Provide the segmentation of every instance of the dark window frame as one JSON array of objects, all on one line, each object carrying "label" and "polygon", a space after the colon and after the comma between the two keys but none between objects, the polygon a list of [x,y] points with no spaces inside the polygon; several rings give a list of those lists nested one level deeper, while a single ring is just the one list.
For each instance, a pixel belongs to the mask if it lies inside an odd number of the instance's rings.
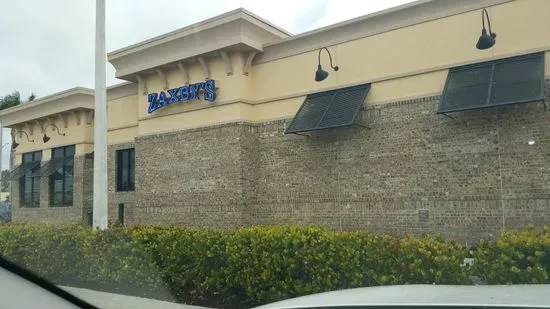
[{"label": "dark window frame", "polygon": [[[532,102],[543,101],[545,94],[545,79],[544,75],[545,61],[545,57],[544,53],[533,53],[517,56],[472,64],[458,67],[450,68],[448,72],[444,88],[441,96],[441,100],[438,106],[437,114],[442,114],[487,108],[492,108]],[[537,69],[541,70],[536,74],[539,74],[540,84],[540,96],[536,98],[513,100],[506,101],[497,103],[491,102],[493,91],[495,71],[496,65],[518,62],[533,58],[537,58],[541,60],[541,66]],[[484,67],[490,67],[490,75],[489,75],[486,101],[484,105],[472,106],[461,108],[442,109],[450,86],[449,82],[455,72],[466,71],[483,68]]]},{"label": "dark window frame", "polygon": [[[59,147],[51,149],[52,156],[51,160],[64,160],[63,166],[58,170],[61,170],[61,179],[55,179],[56,173],[49,176],[49,187],[50,199],[49,207],[69,207],[73,206],[74,200],[73,196],[74,192],[74,163],[75,145],[70,145],[68,146]],[[61,181],[61,186],[62,190],[61,195],[61,202],[57,203],[55,196],[55,181]],[[70,186],[66,179],[69,174],[70,170],[71,181]],[[62,156],[56,155],[60,151]]]},{"label": "dark window frame", "polygon": [[[116,151],[116,192],[127,192],[135,190],[135,148],[129,148],[125,149],[121,149]],[[123,164],[125,154],[127,157],[126,164]]]},{"label": "dark window frame", "polygon": [[[20,207],[27,208],[40,208],[40,176],[30,176],[35,172],[40,169],[40,163],[39,165],[26,173],[19,181],[19,189]],[[22,154],[22,164],[34,162],[42,162],[42,151],[36,151]],[[27,181],[31,182],[30,183],[30,196],[31,197],[27,198],[26,193]]]}]

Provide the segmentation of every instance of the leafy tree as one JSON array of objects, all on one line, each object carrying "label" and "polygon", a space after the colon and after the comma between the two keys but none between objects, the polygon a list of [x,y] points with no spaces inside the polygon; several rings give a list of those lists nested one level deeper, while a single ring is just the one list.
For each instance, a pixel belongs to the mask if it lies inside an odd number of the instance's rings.
[{"label": "leafy tree", "polygon": [[9,182],[10,181],[6,180],[9,175],[9,171],[7,170],[2,170],[1,173],[1,178],[2,180],[1,185],[0,192],[8,192],[9,190]]},{"label": "leafy tree", "polygon": [[1,98],[0,99],[0,110],[1,110],[15,106],[21,104],[20,94],[19,91],[14,91],[14,92],[5,96]]},{"label": "leafy tree", "polygon": [[[0,97],[0,110],[1,110],[15,106],[19,105],[26,102],[21,101],[21,99],[19,91],[14,91],[14,92],[3,97]],[[35,93],[31,93],[31,94],[28,98],[27,102],[35,101],[36,97]]]},{"label": "leafy tree", "polygon": [[10,173],[9,170],[2,170],[1,173],[2,178],[2,182],[0,190],[2,192],[7,192],[9,188],[9,182],[10,181],[6,180]]}]

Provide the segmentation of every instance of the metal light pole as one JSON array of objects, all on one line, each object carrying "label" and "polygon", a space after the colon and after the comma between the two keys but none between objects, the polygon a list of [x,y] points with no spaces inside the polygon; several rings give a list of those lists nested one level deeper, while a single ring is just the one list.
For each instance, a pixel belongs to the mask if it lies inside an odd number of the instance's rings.
[{"label": "metal light pole", "polygon": [[108,225],[108,198],[107,194],[108,190],[107,165],[107,117],[106,94],[106,59],[105,36],[105,0],[96,0],[96,27],[95,50],[95,100],[94,123],[94,167],[93,200],[93,227],[102,230],[107,229]]}]

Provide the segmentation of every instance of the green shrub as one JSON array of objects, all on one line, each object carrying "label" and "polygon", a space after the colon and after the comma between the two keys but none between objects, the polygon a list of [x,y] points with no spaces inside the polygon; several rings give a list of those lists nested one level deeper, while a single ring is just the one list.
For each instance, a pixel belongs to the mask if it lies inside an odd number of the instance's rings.
[{"label": "green shrub", "polygon": [[[402,237],[364,232],[336,232],[316,227],[277,226],[273,227],[256,226],[229,231],[200,230],[177,227],[115,227],[105,231],[96,231],[77,225],[61,226],[18,224],[0,225],[0,254],[58,284],[81,287],[216,307],[248,307],[297,296],[332,290],[368,286],[399,284],[471,284],[470,276],[476,276],[489,283],[548,283],[550,267],[550,230],[536,231],[531,228],[524,232],[505,232],[493,242],[482,243],[474,249],[467,248],[453,241],[434,236]],[[475,257],[474,267],[461,267],[464,257]]]},{"label": "green shrub", "polygon": [[513,231],[504,232],[492,243],[483,242],[472,254],[475,258],[474,270],[475,274],[488,283],[492,284],[529,283],[537,284],[540,283],[548,283],[550,268],[550,228],[546,227],[541,232],[537,232],[532,225],[524,232]]}]

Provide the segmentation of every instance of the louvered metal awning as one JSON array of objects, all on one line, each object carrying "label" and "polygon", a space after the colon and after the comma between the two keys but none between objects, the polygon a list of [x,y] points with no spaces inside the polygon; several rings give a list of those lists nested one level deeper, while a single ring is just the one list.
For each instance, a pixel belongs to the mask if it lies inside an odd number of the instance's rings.
[{"label": "louvered metal awning", "polygon": [[352,125],[361,109],[372,84],[364,84],[360,85],[308,95],[287,129],[286,128],[285,133],[294,133],[312,131]]},{"label": "louvered metal awning", "polygon": [[524,103],[544,100],[544,53],[537,53],[459,67],[450,69],[437,113],[441,114],[474,109]]},{"label": "louvered metal awning", "polygon": [[28,172],[32,171],[36,167],[40,166],[41,161],[37,161],[33,162],[23,163],[10,172],[10,173],[6,178],[5,180],[18,180],[25,176]]},{"label": "louvered metal awning", "polygon": [[31,176],[36,177],[46,177],[51,175],[55,173],[59,168],[63,167],[64,164],[73,160],[73,158],[60,158],[58,159],[53,159],[47,162],[38,170],[34,172]]}]

